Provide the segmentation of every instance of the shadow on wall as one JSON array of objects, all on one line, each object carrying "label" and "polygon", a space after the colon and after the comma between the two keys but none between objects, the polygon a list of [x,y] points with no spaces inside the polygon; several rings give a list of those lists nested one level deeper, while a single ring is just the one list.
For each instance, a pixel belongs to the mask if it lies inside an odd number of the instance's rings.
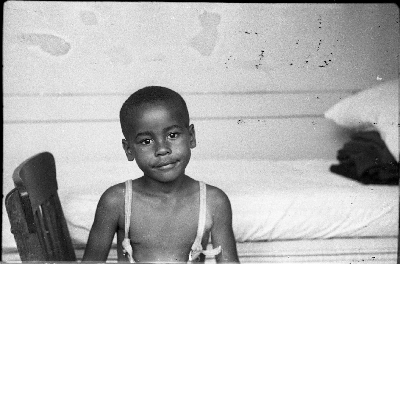
[{"label": "shadow on wall", "polygon": [[210,56],[214,49],[218,40],[219,34],[217,28],[221,21],[221,17],[219,14],[210,12],[204,11],[199,17],[202,28],[201,32],[199,33],[189,42],[190,46],[197,50],[201,55],[206,56]]},{"label": "shadow on wall", "polygon": [[22,43],[28,46],[37,46],[43,51],[53,56],[61,56],[66,55],[70,51],[71,47],[70,43],[69,43],[60,37],[50,34],[43,34],[33,33],[25,34],[26,33],[19,35],[18,40]]}]

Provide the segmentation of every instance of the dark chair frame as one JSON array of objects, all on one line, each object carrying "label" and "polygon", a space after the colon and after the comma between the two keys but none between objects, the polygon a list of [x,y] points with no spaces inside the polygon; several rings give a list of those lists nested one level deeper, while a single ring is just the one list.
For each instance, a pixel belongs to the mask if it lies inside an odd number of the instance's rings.
[{"label": "dark chair frame", "polygon": [[48,152],[42,152],[31,157],[18,166],[15,170],[12,177],[15,188],[8,193],[5,200],[6,208],[19,254],[22,262],[76,262],[76,256],[58,194],[55,160],[52,154]]}]

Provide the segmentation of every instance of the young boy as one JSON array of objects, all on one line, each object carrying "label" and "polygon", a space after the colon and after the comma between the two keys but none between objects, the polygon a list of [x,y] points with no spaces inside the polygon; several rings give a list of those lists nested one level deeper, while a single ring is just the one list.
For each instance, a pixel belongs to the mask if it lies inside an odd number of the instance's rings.
[{"label": "young boy", "polygon": [[[106,261],[116,231],[118,262],[160,263],[204,262],[205,255],[215,255],[217,263],[239,263],[232,227],[232,214],[230,202],[226,194],[216,187],[194,180],[184,173],[191,156],[191,151],[196,145],[195,130],[193,124],[189,125],[189,114],[184,99],[177,93],[170,89],[157,86],[149,86],[141,89],[131,95],[125,102],[120,111],[120,121],[124,138],[122,142],[128,161],[135,161],[143,173],[142,177],[112,186],[104,192],[99,201],[83,259],[83,261]],[[206,250],[211,235],[213,250]]]}]

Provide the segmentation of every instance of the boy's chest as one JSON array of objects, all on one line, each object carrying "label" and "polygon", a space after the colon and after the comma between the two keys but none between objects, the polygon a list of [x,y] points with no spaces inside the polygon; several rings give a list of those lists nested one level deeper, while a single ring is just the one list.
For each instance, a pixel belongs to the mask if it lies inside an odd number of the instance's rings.
[{"label": "boy's chest", "polygon": [[[165,248],[170,247],[191,246],[196,237],[197,233],[199,216],[199,200],[180,203],[156,202],[137,202],[133,203],[130,230],[131,243],[140,245],[161,247]],[[207,220],[205,231],[207,231],[207,225],[212,224]]]}]

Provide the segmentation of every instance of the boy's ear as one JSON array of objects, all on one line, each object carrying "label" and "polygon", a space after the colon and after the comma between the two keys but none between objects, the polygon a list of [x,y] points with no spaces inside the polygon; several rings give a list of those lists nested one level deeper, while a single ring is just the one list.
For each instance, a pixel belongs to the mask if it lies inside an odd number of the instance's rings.
[{"label": "boy's ear", "polygon": [[196,147],[196,140],[195,129],[193,124],[192,123],[189,127],[190,143],[190,148],[192,149]]},{"label": "boy's ear", "polygon": [[131,149],[130,148],[129,144],[126,139],[122,139],[122,146],[126,154],[128,161],[134,161],[135,158],[133,153]]}]

